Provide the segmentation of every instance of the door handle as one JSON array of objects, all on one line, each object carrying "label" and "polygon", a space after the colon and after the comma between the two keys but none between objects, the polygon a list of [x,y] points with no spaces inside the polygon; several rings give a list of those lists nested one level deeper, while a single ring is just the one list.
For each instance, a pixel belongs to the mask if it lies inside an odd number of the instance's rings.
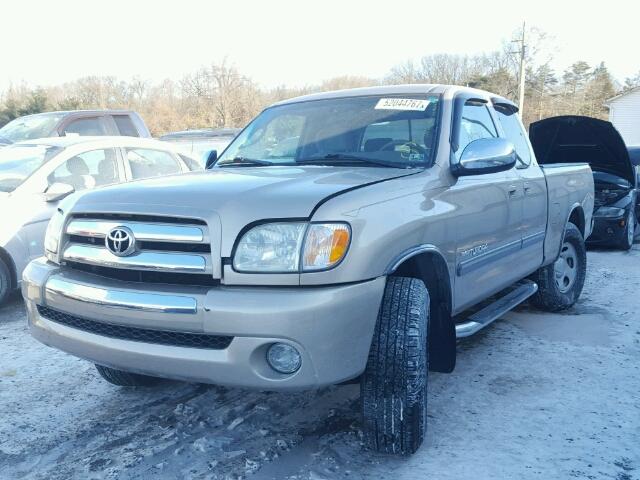
[{"label": "door handle", "polygon": [[515,195],[517,191],[517,186],[515,185],[510,185],[508,190],[509,196],[515,196]]}]

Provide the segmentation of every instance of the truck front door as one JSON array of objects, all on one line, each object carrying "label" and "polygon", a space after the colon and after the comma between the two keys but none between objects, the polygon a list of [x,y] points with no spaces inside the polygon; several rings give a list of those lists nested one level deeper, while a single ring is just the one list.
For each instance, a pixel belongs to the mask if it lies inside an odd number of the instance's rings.
[{"label": "truck front door", "polygon": [[[458,212],[456,216],[456,234],[457,248],[456,255],[455,310],[460,311],[506,287],[518,279],[517,265],[521,246],[521,228],[522,218],[521,199],[523,194],[521,182],[514,168],[508,171],[489,174],[459,177],[448,191],[449,201],[456,205]],[[499,134],[486,102],[470,99],[461,106],[461,115],[455,121],[459,122],[457,148],[453,161],[459,160],[466,146],[473,141],[482,138],[495,138]]]}]

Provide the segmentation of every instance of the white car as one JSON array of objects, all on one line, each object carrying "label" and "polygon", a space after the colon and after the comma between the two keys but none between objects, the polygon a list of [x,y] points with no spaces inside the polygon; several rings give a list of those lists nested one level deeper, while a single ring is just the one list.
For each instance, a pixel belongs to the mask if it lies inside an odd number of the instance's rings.
[{"label": "white car", "polygon": [[171,144],[151,139],[128,137],[104,137],[68,136],[19,142],[0,149],[0,209],[2,213],[2,227],[0,231],[0,304],[4,301],[10,291],[18,287],[22,272],[29,261],[43,254],[43,244],[46,227],[60,200],[74,192],[133,180],[181,173],[201,169],[199,162],[177,151]]}]

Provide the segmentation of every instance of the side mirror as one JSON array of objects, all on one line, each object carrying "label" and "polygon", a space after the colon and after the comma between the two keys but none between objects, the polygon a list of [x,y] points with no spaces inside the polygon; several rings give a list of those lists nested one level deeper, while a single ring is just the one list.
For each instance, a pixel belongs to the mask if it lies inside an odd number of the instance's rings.
[{"label": "side mirror", "polygon": [[456,177],[463,176],[485,174],[505,171],[511,169],[516,163],[517,159],[517,155],[513,144],[507,140],[500,138],[484,138],[473,141],[467,145],[463,152],[459,161],[451,165],[451,171]]},{"label": "side mirror", "polygon": [[218,158],[217,150],[211,150],[207,155],[207,157],[205,165],[205,169],[210,169],[216,162]]},{"label": "side mirror", "polygon": [[74,187],[68,184],[56,182],[49,186],[44,193],[45,199],[48,202],[54,202],[62,199],[75,192]]}]

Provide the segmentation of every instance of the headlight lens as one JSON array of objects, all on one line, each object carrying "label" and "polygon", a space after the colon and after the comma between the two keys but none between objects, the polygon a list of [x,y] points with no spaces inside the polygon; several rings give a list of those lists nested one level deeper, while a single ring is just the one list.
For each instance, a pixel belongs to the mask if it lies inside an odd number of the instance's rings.
[{"label": "headlight lens", "polygon": [[45,253],[49,260],[56,261],[56,256],[58,252],[59,244],[64,221],[64,215],[60,209],[56,209],[56,210],[49,222],[46,231],[44,243]]},{"label": "headlight lens", "polygon": [[243,235],[237,246],[233,260],[233,266],[236,271],[245,272],[272,273],[292,273],[304,271],[316,271],[330,268],[338,264],[345,256],[349,246],[351,233],[350,228],[346,223],[326,223],[288,222],[286,223],[273,223],[256,226]]},{"label": "headlight lens", "polygon": [[238,271],[251,272],[295,272],[299,270],[300,249],[304,238],[306,223],[272,223],[257,226],[248,231],[241,239],[236,249],[233,261],[234,269]]},{"label": "headlight lens", "polygon": [[594,212],[594,215],[598,217],[620,217],[624,215],[625,211],[623,208],[613,207],[608,207],[604,206],[606,207],[601,207]]}]

